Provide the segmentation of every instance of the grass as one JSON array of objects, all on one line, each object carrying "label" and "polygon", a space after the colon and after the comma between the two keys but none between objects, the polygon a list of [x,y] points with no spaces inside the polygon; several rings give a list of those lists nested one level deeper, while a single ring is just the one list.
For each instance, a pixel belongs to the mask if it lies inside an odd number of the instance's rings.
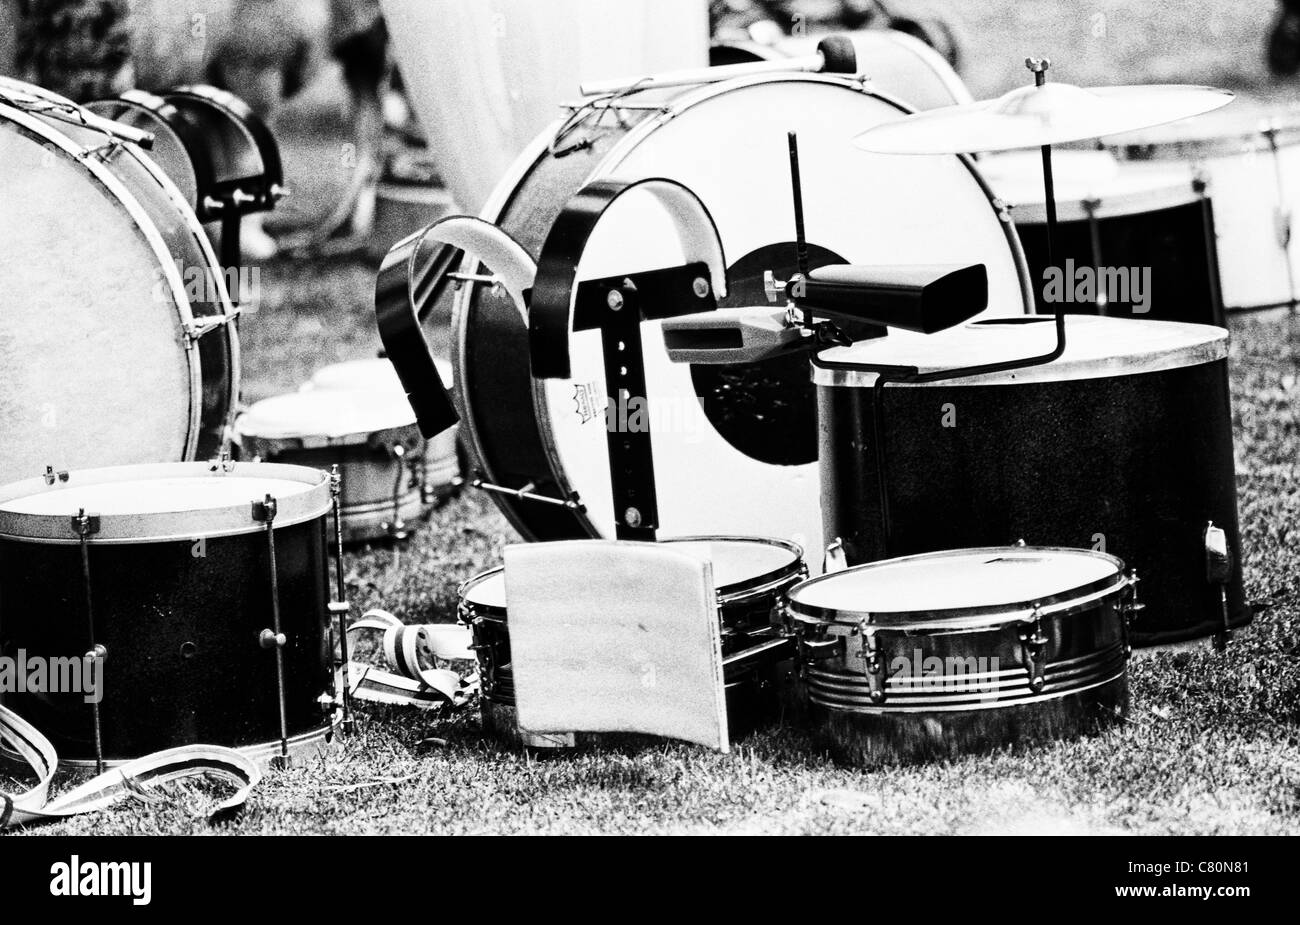
[{"label": "grass", "polygon": [[[1300,320],[1282,313],[1234,317],[1231,373],[1247,595],[1273,603],[1224,653],[1201,651],[1142,655],[1131,664],[1133,710],[1125,724],[1097,737],[1047,747],[867,772],[837,766],[794,728],[780,728],[745,739],[727,757],[669,743],[637,752],[605,751],[537,759],[506,751],[481,738],[472,713],[447,718],[389,707],[362,707],[360,732],[328,758],[267,776],[243,813],[214,830],[238,834],[487,833],[975,834],[979,833],[1300,834],[1300,528]],[[1102,2],[1083,5],[997,2],[948,6],[966,34],[970,83],[978,96],[998,92],[1023,78],[1004,36],[1016,35],[1016,55],[1038,51],[1058,57],[1061,75],[1085,83],[1161,79],[1218,82],[1249,91],[1251,102],[1277,103],[1294,91],[1264,77],[1258,58],[1273,5],[1268,0],[1164,5],[1156,23],[1149,4]],[[243,324],[247,401],[294,388],[319,364],[373,354],[378,345],[371,315],[372,260],[336,259],[317,262],[274,262],[262,269],[264,300]],[[427,527],[402,548],[371,547],[348,555],[347,577],[354,614],[379,605],[412,622],[454,620],[457,584],[495,561],[514,534],[489,500],[469,492],[434,512]],[[214,831],[203,817],[213,795],[202,785],[175,785],[173,801],[147,806],[132,804],[35,830],[43,834],[200,834]],[[1107,15],[1107,39],[1096,39],[1089,28],[1097,11]]]}]

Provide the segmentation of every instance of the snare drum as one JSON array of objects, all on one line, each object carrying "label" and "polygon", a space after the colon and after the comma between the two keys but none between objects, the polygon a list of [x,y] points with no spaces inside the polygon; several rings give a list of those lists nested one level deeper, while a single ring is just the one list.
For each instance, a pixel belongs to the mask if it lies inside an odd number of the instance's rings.
[{"label": "snare drum", "polygon": [[[1009,204],[1033,280],[1038,312],[1068,312],[1225,325],[1214,236],[1214,214],[1205,186],[1174,165],[1120,163],[1108,152],[1064,150],[1053,155],[1058,223],[1054,246],[1055,265],[1064,269],[1062,292],[1067,300],[1047,301],[1048,241],[1040,154],[1021,152],[984,156],[978,166],[996,194]],[[1081,301],[1074,297],[1085,274],[1093,274]]]},{"label": "snare drum", "polygon": [[143,151],[93,130],[55,117],[51,111],[75,120],[82,107],[35,87],[0,77],[0,258],[8,307],[0,317],[0,483],[78,467],[212,458],[228,444],[231,413],[238,390],[239,356],[235,314],[215,255],[184,195]]},{"label": "snare drum", "polygon": [[1300,205],[1300,116],[1290,114],[1269,118],[1226,113],[1212,118],[1177,123],[1107,139],[1113,151],[1124,160],[1158,163],[1206,183],[1214,201],[1217,254],[1225,305],[1232,310],[1294,305],[1300,298],[1300,244],[1294,241],[1293,218]]},{"label": "snare drum", "polygon": [[31,479],[0,487],[0,652],[13,660],[56,659],[80,667],[91,652],[103,668],[97,705],[86,702],[86,684],[73,691],[6,691],[3,701],[47,735],[60,755],[78,763],[126,761],[161,749],[199,743],[238,747],[265,758],[320,747],[330,733],[334,690],[329,643],[327,514],[331,505],[328,476],[317,470],[285,465],[173,463],[72,471],[63,478]]},{"label": "snare drum", "polygon": [[403,396],[372,390],[316,389],[275,396],[256,403],[236,420],[237,439],[246,458],[328,469],[337,464],[341,474],[340,514],[344,541],[351,543],[407,537],[409,524],[426,514],[424,455],[425,444],[416,425],[413,412]]},{"label": "snare drum", "polygon": [[[312,376],[307,388],[323,390],[364,390],[399,396],[405,402],[405,391],[391,362],[385,358],[367,358],[341,362],[323,367]],[[423,458],[423,477],[426,496],[443,499],[456,494],[463,484],[463,467],[457,439],[457,428],[454,426],[426,440]],[[435,358],[435,364],[446,388],[452,389],[453,372],[450,362]]]},{"label": "snare drum", "polygon": [[1134,583],[1116,557],[1086,550],[1024,547],[1000,547],[947,551],[873,563],[811,579],[790,590],[785,614],[797,641],[798,675],[814,728],[837,758],[859,765],[950,756],[1042,740],[1071,738],[1104,726],[1125,715],[1128,705],[1126,620],[1134,607]]},{"label": "snare drum", "polygon": [[[788,645],[772,634],[773,618],[787,590],[807,576],[801,548],[792,543],[774,539],[730,537],[690,537],[663,541],[710,559],[717,588],[729,728],[733,738],[769,724],[778,718]],[[472,627],[482,680],[482,715],[485,732],[504,741],[532,747],[570,747],[589,738],[572,734],[531,734],[517,727],[503,568],[496,568],[474,577],[460,586],[459,622]]]}]

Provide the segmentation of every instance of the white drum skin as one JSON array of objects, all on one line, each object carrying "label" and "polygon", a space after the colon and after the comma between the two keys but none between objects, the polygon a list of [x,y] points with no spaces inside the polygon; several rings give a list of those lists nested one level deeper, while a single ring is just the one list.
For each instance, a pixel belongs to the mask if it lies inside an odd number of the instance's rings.
[{"label": "white drum skin", "polygon": [[[1015,231],[967,161],[958,157],[904,158],[867,154],[850,144],[855,133],[906,111],[850,78],[780,74],[635,96],[627,131],[593,113],[568,133],[544,132],[498,187],[481,217],[500,225],[535,256],[557,210],[583,182],[660,176],[682,183],[702,200],[716,223],[731,271],[726,306],[764,304],[762,270],[786,274],[794,223],[788,185],[788,158],[787,129],[799,134],[808,235],[813,252],[825,261],[827,252],[849,261],[986,263],[990,281],[990,314],[1024,314],[1032,298]],[[584,512],[499,495],[497,501],[522,535],[536,540],[614,535],[616,521],[611,494],[604,408],[605,378],[599,331],[581,331],[571,339],[572,378],[533,381],[515,357],[526,352],[526,327],[513,302],[480,286],[465,284],[452,313],[462,432],[476,477],[511,490],[532,483],[536,492],[562,499],[578,493]],[[642,325],[648,395],[666,419],[652,425],[660,532],[665,535],[724,532],[787,538],[814,545],[820,535],[813,399],[803,368],[771,362],[756,373],[799,394],[781,405],[804,410],[787,416],[794,431],[752,441],[782,456],[750,455],[703,410],[699,395],[742,394],[744,385],[727,390],[726,373],[670,363],[657,322]],[[672,265],[682,258],[666,213],[653,202],[630,194],[611,207],[593,233],[577,271],[579,280]],[[740,431],[748,430],[744,413],[730,419]]]},{"label": "white drum skin", "polygon": [[[398,395],[405,401],[405,392],[391,362],[387,358],[376,357],[351,360],[329,365],[316,371],[304,388],[323,390],[369,390]],[[424,441],[424,481],[426,494],[441,499],[454,495],[463,485],[463,469],[458,439],[458,426],[453,426]],[[449,361],[438,358],[434,360],[445,387],[451,390],[453,382],[453,370]]]},{"label": "white drum skin", "polygon": [[424,443],[404,397],[378,391],[333,389],[289,393],[259,401],[236,420],[236,433],[243,453],[250,458],[329,470],[337,465],[341,476],[340,512],[344,540],[349,543],[406,538],[408,525],[427,514],[423,460]]}]

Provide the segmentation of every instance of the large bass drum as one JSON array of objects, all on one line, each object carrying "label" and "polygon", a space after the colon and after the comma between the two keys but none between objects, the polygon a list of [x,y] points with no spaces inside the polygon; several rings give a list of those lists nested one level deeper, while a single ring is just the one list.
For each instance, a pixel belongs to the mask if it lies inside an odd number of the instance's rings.
[{"label": "large bass drum", "polygon": [[[764,305],[763,271],[787,276],[796,265],[786,132],[798,132],[810,251],[814,266],[848,261],[881,264],[983,262],[988,268],[991,313],[1021,315],[1032,305],[1025,265],[1013,227],[967,159],[959,157],[902,158],[864,153],[850,143],[855,133],[909,111],[904,105],[867,89],[862,78],[799,73],[776,73],[672,91],[625,93],[604,101],[594,98],[537,139],[495,191],[481,217],[500,226],[536,259],[547,233],[573,193],[589,181],[665,177],[694,191],[712,214],[727,256],[730,289],[721,306]],[[524,537],[537,540],[615,536],[606,437],[604,363],[599,331],[581,331],[571,340],[572,378],[536,381],[530,376],[528,334],[521,307],[503,289],[474,282],[481,265],[466,259],[453,312],[455,383],[472,476],[492,488],[506,515]],[[670,409],[667,423],[654,419],[654,469],[661,536],[720,533],[775,536],[811,544],[819,538],[816,407],[805,356],[741,366],[689,366],[669,363],[658,321],[642,324],[647,386],[657,407]],[[680,264],[683,253],[656,202],[628,197],[608,211],[591,235],[576,274],[580,280]]]},{"label": "large bass drum", "polygon": [[239,357],[233,310],[214,254],[184,195],[140,149],[73,122],[82,110],[73,103],[26,84],[0,78],[0,253],[8,310],[0,313],[0,484],[46,471],[212,457],[225,446],[238,387]]}]

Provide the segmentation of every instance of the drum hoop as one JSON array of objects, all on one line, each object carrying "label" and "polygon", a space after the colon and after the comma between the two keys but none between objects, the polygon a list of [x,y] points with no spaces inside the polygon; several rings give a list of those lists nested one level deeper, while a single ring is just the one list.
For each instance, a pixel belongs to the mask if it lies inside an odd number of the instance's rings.
[{"label": "drum hoop", "polygon": [[[70,473],[67,480],[48,484],[41,476],[0,487],[0,503],[54,491],[72,483],[97,485],[156,478],[238,478],[247,473],[252,477],[290,481],[310,486],[304,491],[277,499],[278,510],[273,523],[276,530],[325,517],[331,506],[329,475],[322,470],[301,466],[276,463],[237,463],[225,465],[196,462],[172,462],[77,470]],[[250,502],[184,511],[97,515],[92,509],[86,512],[99,518],[99,530],[87,538],[88,545],[110,545],[176,541],[191,541],[265,532],[265,524],[253,518]],[[33,544],[76,545],[80,543],[67,514],[39,514],[14,512],[0,509],[0,538]]]},{"label": "drum hoop", "polygon": [[659,539],[662,544],[681,543],[731,543],[778,548],[790,553],[793,559],[785,565],[751,577],[716,588],[719,605],[732,604],[748,598],[761,596],[763,592],[774,591],[806,571],[803,548],[795,542],[781,538],[732,535],[690,535]]},{"label": "drum hoop", "polygon": [[[1197,161],[1271,152],[1273,148],[1262,120],[1260,127],[1253,131],[1231,132],[1208,138],[1177,140],[1173,139],[1151,143],[1114,141],[1105,142],[1105,149],[1111,151],[1121,160],[1132,162],[1187,160]],[[1273,130],[1274,141],[1279,149],[1300,143],[1300,119],[1286,124],[1276,126]]]},{"label": "drum hoop", "polygon": [[[1035,613],[1041,617],[1066,617],[1089,609],[1099,601],[1122,591],[1130,583],[1124,572],[1124,562],[1116,557],[1099,551],[1061,547],[978,547],[919,554],[868,563],[811,578],[792,589],[787,597],[787,612],[799,622],[821,625],[840,625],[858,628],[865,623],[880,631],[948,630],[953,631],[988,629],[1031,621]],[[924,561],[937,562],[960,555],[996,556],[1020,552],[1092,557],[1106,560],[1115,570],[1108,576],[1029,601],[1012,601],[994,605],[915,611],[855,611],[821,607],[799,602],[797,598],[800,589],[857,571],[864,571],[901,563]]]},{"label": "drum hoop", "polygon": [[[1159,321],[1160,326],[1177,325],[1215,331],[1215,336],[1208,341],[1172,348],[1159,354],[1134,357],[1104,357],[1072,364],[1064,368],[1050,363],[991,374],[916,383],[888,381],[885,388],[932,388],[986,386],[1014,386],[1113,378],[1191,368],[1225,361],[1228,355],[1228,329],[1190,323]],[[833,367],[822,364],[813,359],[813,382],[819,387],[872,388],[880,375],[878,365],[851,368],[838,361]],[[1039,315],[1034,319],[1043,330],[1043,345],[1049,344],[1051,315]],[[1029,345],[1024,352],[1026,356],[1033,356],[1033,346]],[[1089,316],[1075,315],[1083,323],[1088,323]]]},{"label": "drum hoop", "polygon": [[238,420],[235,425],[241,444],[258,455],[267,456],[288,452],[341,447],[367,446],[388,447],[399,444],[409,451],[417,448],[422,440],[416,423],[336,435],[309,433],[287,436],[269,436],[241,430]]},{"label": "drum hoop", "polygon": [[[172,296],[173,309],[177,312],[181,338],[185,337],[194,326],[194,315],[181,278],[170,251],[154,223],[137,199],[106,165],[95,158],[83,157],[84,148],[74,143],[71,138],[34,115],[0,103],[0,121],[11,121],[29,133],[45,140],[83,168],[110,198],[116,200],[133,223],[160,267]],[[190,384],[189,419],[183,455],[188,459],[194,456],[199,438],[202,406],[202,377],[196,350],[185,349]],[[169,183],[168,195],[180,196],[179,192]],[[149,176],[155,176],[156,166]]]}]

